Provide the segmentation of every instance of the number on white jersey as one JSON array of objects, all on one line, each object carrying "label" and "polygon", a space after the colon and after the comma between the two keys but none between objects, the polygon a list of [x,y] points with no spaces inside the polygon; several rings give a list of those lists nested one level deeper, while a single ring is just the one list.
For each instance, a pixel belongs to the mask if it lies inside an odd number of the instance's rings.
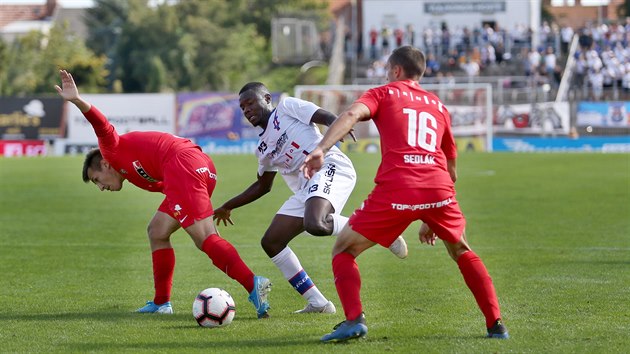
[{"label": "number on white jersey", "polygon": [[408,124],[407,141],[410,146],[415,147],[419,147],[430,152],[436,152],[437,136],[436,130],[437,128],[437,120],[430,113],[424,112],[418,113],[415,109],[404,108],[402,112],[408,116]]}]

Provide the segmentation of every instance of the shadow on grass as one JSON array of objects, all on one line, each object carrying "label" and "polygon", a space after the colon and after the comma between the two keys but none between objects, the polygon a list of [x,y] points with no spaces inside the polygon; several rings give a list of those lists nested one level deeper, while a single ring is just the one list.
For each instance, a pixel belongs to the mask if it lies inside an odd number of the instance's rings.
[{"label": "shadow on grass", "polygon": [[[170,315],[143,314],[132,311],[122,311],[118,308],[112,308],[91,312],[75,312],[53,313],[38,313],[34,312],[24,313],[0,313],[0,322],[15,320],[18,321],[35,321],[39,322],[46,321],[63,321],[86,320],[107,322],[124,320],[137,321],[153,321],[158,320],[164,322],[172,322],[191,321],[191,326],[177,326],[180,328],[195,328],[199,327],[189,313],[177,313]],[[258,319],[253,317],[239,317],[237,321],[242,322],[258,321]]]},{"label": "shadow on grass", "polygon": [[[293,338],[288,337],[276,338],[257,338],[254,334],[252,339],[219,340],[216,336],[209,336],[207,341],[197,339],[194,341],[188,341],[180,340],[168,342],[140,343],[69,343],[64,346],[70,352],[83,352],[106,351],[118,352],[131,351],[162,351],[175,350],[179,352],[186,352],[192,350],[208,350],[211,352],[226,352],[238,347],[240,351],[250,349],[253,351],[258,351],[273,348],[277,351],[284,351],[280,348],[288,348],[293,347],[300,348],[310,341],[302,336]],[[320,342],[312,339],[313,344]]]}]

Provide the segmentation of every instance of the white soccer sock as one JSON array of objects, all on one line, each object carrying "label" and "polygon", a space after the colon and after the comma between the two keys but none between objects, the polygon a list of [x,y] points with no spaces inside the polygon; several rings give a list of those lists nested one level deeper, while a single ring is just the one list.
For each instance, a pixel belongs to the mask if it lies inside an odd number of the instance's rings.
[{"label": "white soccer sock", "polygon": [[339,214],[331,214],[331,215],[333,219],[333,230],[332,235],[334,236],[338,236],[341,231],[345,226],[348,222],[349,218],[341,215]]},{"label": "white soccer sock", "polygon": [[314,306],[319,307],[325,306],[328,301],[318,289],[307,274],[303,269],[295,253],[288,247],[288,246],[270,260],[280,269],[284,276],[299,294]]}]

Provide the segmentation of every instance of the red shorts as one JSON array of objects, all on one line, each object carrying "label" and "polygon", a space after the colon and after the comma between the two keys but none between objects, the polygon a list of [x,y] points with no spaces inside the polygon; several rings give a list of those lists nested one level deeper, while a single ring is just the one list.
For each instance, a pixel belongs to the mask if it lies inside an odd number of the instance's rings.
[{"label": "red shorts", "polygon": [[466,222],[452,191],[415,189],[417,190],[404,189],[392,191],[383,191],[376,187],[364,202],[362,206],[353,213],[349,220],[352,229],[368,239],[388,248],[394,240],[414,221],[421,220],[429,226],[439,238],[450,243],[458,243],[464,231]]},{"label": "red shorts", "polygon": [[213,215],[213,208],[211,202],[211,197],[216,184],[216,170],[211,158],[198,149],[186,149],[179,152],[165,163],[164,168],[163,193],[167,196],[157,210],[169,214],[178,221],[183,228],[190,226],[197,220],[203,219]]}]

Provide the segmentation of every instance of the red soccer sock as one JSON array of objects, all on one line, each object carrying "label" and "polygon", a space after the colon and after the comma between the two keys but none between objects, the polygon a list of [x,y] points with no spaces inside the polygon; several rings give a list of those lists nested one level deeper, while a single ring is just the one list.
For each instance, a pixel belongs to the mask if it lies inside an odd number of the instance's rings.
[{"label": "red soccer sock", "polygon": [[359,269],[354,256],[348,253],[340,253],[333,257],[332,264],[336,288],[347,320],[353,320],[360,316],[363,311],[360,296],[361,281]]},{"label": "red soccer sock", "polygon": [[471,250],[462,254],[457,261],[457,263],[466,283],[473,294],[481,310],[485,317],[487,328],[492,327],[495,321],[501,317],[497,296],[490,276],[481,259]]},{"label": "red soccer sock", "polygon": [[155,296],[153,302],[158,305],[170,301],[173,276],[175,264],[175,256],[173,248],[167,248],[165,249],[159,249],[152,252],[153,272],[154,278]]},{"label": "red soccer sock", "polygon": [[202,251],[207,254],[212,261],[214,265],[230,277],[239,282],[250,294],[254,287],[254,274],[244,262],[241,258],[236,249],[226,240],[215,234],[211,234],[204,240],[202,247]]}]

